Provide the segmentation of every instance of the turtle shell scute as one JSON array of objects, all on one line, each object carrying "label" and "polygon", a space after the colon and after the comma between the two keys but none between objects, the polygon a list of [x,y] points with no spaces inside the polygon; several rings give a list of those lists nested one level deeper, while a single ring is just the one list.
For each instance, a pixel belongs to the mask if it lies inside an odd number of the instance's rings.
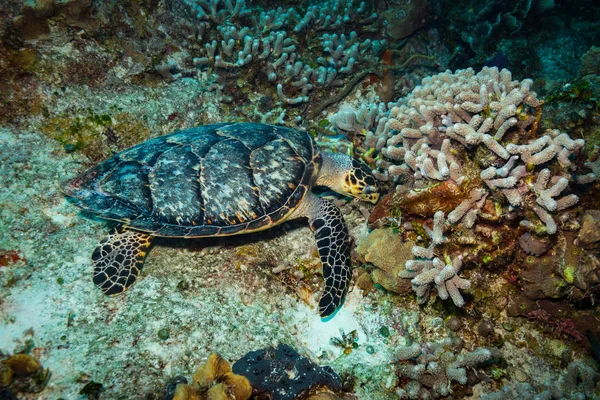
[{"label": "turtle shell scute", "polygon": [[131,228],[158,236],[185,237],[222,236],[264,229],[283,221],[304,198],[321,158],[313,140],[308,133],[280,126],[250,123],[223,123],[197,127],[149,140],[113,156],[65,185],[63,189],[79,206],[104,218],[119,221]]}]

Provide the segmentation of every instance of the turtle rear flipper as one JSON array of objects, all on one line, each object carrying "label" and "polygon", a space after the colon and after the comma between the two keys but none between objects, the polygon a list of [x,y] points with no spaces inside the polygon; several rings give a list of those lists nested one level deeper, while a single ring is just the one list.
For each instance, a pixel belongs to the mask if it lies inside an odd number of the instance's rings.
[{"label": "turtle rear flipper", "polygon": [[310,193],[305,200],[307,209],[304,211],[309,219],[310,226],[315,236],[322,265],[323,274],[325,281],[325,288],[319,302],[319,310],[321,317],[329,317],[342,304],[350,283],[352,274],[350,250],[350,239],[347,228],[340,210],[334,204]]},{"label": "turtle rear flipper", "polygon": [[92,254],[92,258],[94,269],[93,282],[107,295],[112,295],[120,293],[126,290],[130,285],[134,283],[141,269],[147,250],[151,243],[151,236],[141,232],[130,231],[121,226],[119,226],[109,233],[109,234],[97,247]]}]

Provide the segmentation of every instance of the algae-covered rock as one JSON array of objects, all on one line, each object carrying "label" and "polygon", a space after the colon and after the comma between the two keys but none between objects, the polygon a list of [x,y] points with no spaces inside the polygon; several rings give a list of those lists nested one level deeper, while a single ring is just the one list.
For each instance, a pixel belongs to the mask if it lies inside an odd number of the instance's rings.
[{"label": "algae-covered rock", "polygon": [[410,279],[398,278],[398,272],[405,270],[406,261],[413,258],[412,253],[413,242],[403,242],[402,237],[391,228],[373,230],[357,247],[357,251],[367,262],[372,264],[377,267],[371,274],[374,283],[379,284],[387,290],[396,293],[404,293],[410,291],[411,287]]},{"label": "algae-covered rock", "polygon": [[99,22],[93,17],[94,5],[92,0],[26,0],[21,9],[21,14],[14,18],[13,22],[20,32],[23,38],[27,40],[45,38],[50,34],[50,30],[48,20],[51,19],[62,22],[67,26],[80,28],[84,30],[89,34],[94,34],[99,28]]},{"label": "algae-covered rock", "polygon": [[388,21],[395,21],[387,25],[385,33],[395,40],[400,40],[410,35],[425,24],[429,11],[429,5],[427,1],[419,0],[413,1],[393,2],[383,14],[384,19]]},{"label": "algae-covered rock", "polygon": [[431,217],[438,211],[442,211],[446,214],[453,210],[464,200],[468,197],[468,193],[465,193],[457,184],[450,180],[433,184],[425,189],[417,190],[412,190],[400,198],[396,205],[403,213],[425,217]]},{"label": "algae-covered rock", "polygon": [[599,241],[600,239],[600,210],[587,210],[584,214],[582,220],[582,225],[577,238],[579,243],[583,246],[589,245]]},{"label": "algae-covered rock", "polygon": [[[26,393],[39,393],[46,387],[50,374],[49,370],[43,368],[39,361],[29,354],[21,353],[10,356],[10,355],[3,356],[0,352],[0,389],[6,389],[6,393],[10,393],[16,395]],[[11,398],[4,396],[4,393],[0,393],[0,399]]]},{"label": "algae-covered rock", "polygon": [[536,257],[530,256],[526,257],[521,265],[520,277],[522,278],[524,295],[533,300],[547,297],[557,299],[567,294],[568,288],[568,284],[558,273],[557,264],[554,256],[548,255],[543,257]]}]

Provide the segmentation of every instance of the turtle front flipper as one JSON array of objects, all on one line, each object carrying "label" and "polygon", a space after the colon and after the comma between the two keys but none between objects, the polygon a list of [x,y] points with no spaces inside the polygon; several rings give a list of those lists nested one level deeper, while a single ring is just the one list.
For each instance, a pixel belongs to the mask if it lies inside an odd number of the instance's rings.
[{"label": "turtle front flipper", "polygon": [[313,194],[309,194],[302,205],[306,208],[304,212],[309,219],[310,226],[315,236],[321,261],[325,285],[324,291],[319,302],[319,310],[321,317],[328,317],[340,306],[347,292],[352,276],[350,249],[350,239],[347,228],[340,210],[332,203]]},{"label": "turtle front flipper", "polygon": [[151,236],[145,233],[127,230],[123,226],[119,226],[110,232],[108,236],[97,246],[92,255],[92,259],[94,268],[93,281],[106,295],[114,295],[125,291],[130,285],[134,283],[141,269],[147,250],[151,243]]}]

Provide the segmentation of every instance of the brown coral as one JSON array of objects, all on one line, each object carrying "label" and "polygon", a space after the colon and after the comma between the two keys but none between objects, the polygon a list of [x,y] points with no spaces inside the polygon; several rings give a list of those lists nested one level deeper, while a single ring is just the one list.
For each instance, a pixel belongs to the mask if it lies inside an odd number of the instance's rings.
[{"label": "brown coral", "polygon": [[99,22],[93,18],[93,4],[92,0],[66,0],[61,1],[45,0],[41,0],[33,2],[26,2],[21,11],[22,14],[13,19],[13,23],[20,31],[24,40],[46,38],[50,33],[50,28],[47,20],[51,18],[64,22],[67,26],[80,28],[91,34],[95,33],[99,27]]},{"label": "brown coral", "polygon": [[192,378],[193,384],[189,385],[185,384],[178,384],[173,399],[176,400],[227,400],[231,399],[240,400],[248,400],[252,394],[252,387],[246,377],[232,373],[230,364],[217,353],[213,353],[209,355],[208,359],[194,374]]},{"label": "brown coral", "polygon": [[586,210],[583,216],[582,221],[581,228],[579,232],[577,239],[578,243],[584,247],[586,247],[600,241],[600,210]]},{"label": "brown coral", "polygon": [[581,58],[581,64],[579,72],[580,77],[591,74],[600,74],[600,47],[592,46]]},{"label": "brown coral", "polygon": [[405,265],[406,261],[413,258],[411,250],[415,243],[409,241],[403,242],[401,236],[391,228],[377,229],[372,232],[361,242],[357,248],[357,252],[368,262],[378,267],[372,273],[372,278],[375,284],[379,284],[387,290],[396,293],[404,293],[410,291],[411,286],[410,279],[398,278],[398,273],[405,269]]},{"label": "brown coral", "polygon": [[49,370],[42,367],[39,361],[30,355],[22,353],[4,357],[0,357],[0,387],[7,390],[12,393],[36,393],[42,391],[46,385],[50,374]]}]

